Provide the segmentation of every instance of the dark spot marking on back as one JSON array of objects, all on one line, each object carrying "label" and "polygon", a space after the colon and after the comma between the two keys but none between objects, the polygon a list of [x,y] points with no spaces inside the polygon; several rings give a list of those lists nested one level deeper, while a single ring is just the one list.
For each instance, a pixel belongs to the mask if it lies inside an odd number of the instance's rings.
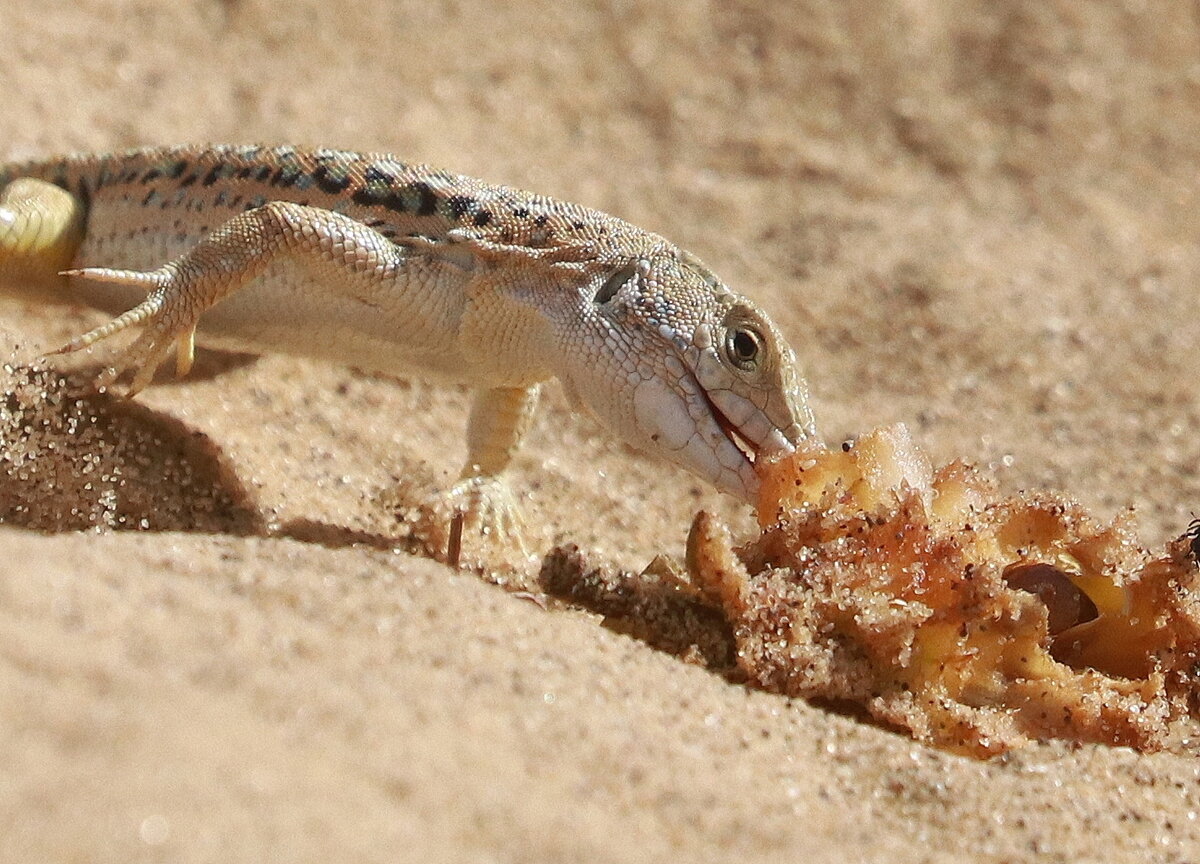
[{"label": "dark spot marking on back", "polygon": [[383,191],[377,186],[364,186],[356,189],[349,199],[360,206],[384,206],[393,210],[404,210],[404,204],[400,197],[390,191]]},{"label": "dark spot marking on back", "polygon": [[547,224],[549,220],[549,215],[543,213],[536,216],[534,220],[535,225],[539,227],[543,227]]},{"label": "dark spot marking on back", "polygon": [[530,213],[529,209],[525,207],[517,207],[512,210],[513,215],[518,218],[523,219],[529,217]]},{"label": "dark spot marking on back", "polygon": [[454,220],[459,221],[476,206],[476,201],[469,196],[456,194],[451,196],[447,199],[447,206]]},{"label": "dark spot marking on back", "polygon": [[376,165],[372,164],[365,169],[364,178],[367,183],[380,183],[391,184],[395,182],[395,178],[391,175],[379,169]]},{"label": "dark spot marking on back", "polygon": [[346,190],[351,184],[351,180],[348,174],[343,172],[331,172],[326,164],[321,164],[313,171],[313,177],[319,189],[329,195],[337,195]]},{"label": "dark spot marking on back", "polygon": [[431,187],[425,182],[419,181],[412,184],[411,188],[419,194],[420,200],[416,211],[417,215],[424,216],[428,216],[433,215],[436,211],[437,198]]},{"label": "dark spot marking on back", "polygon": [[151,168],[142,177],[142,183],[149,183],[158,179],[162,176],[160,171],[156,168]]},{"label": "dark spot marking on back", "polygon": [[278,168],[270,180],[270,185],[274,187],[289,187],[294,185],[300,175],[300,170],[294,166],[285,165]]},{"label": "dark spot marking on back", "polygon": [[577,220],[572,223],[573,230],[583,230],[585,227],[585,222]]},{"label": "dark spot marking on back", "polygon": [[184,177],[180,181],[179,186],[182,188],[189,187],[197,181],[198,177],[197,173],[193,172]]},{"label": "dark spot marking on back", "polygon": [[170,170],[170,177],[173,179],[179,179],[188,168],[188,162],[185,160],[180,160],[173,165]]},{"label": "dark spot marking on back", "polygon": [[236,175],[237,179],[249,179],[252,174],[254,170],[252,166],[248,166],[239,170]]},{"label": "dark spot marking on back", "polygon": [[263,165],[258,171],[255,179],[259,182],[264,182],[271,176],[272,172],[271,166]]},{"label": "dark spot marking on back", "polygon": [[475,226],[480,227],[486,226],[491,222],[493,217],[491,211],[485,209],[479,211],[474,215],[473,222]]}]

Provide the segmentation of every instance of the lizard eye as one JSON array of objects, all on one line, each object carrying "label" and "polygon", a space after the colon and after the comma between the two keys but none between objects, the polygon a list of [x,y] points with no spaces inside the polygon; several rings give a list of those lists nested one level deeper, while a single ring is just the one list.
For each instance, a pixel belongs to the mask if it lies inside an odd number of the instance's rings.
[{"label": "lizard eye", "polygon": [[726,354],[731,362],[740,369],[751,371],[757,367],[764,341],[761,333],[752,328],[744,326],[732,327],[727,331],[725,345]]},{"label": "lizard eye", "polygon": [[594,296],[593,302],[598,305],[608,303],[626,283],[635,276],[638,270],[637,263],[633,262],[619,269],[607,278],[601,285]]}]

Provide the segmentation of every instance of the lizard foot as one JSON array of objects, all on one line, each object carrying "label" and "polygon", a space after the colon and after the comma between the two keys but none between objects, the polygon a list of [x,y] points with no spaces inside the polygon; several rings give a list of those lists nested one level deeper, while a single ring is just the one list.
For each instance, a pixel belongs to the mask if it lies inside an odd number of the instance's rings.
[{"label": "lizard foot", "polygon": [[[469,544],[476,543],[490,552],[505,553],[504,558],[515,555],[523,559],[529,554],[525,540],[525,525],[518,502],[508,483],[500,477],[475,477],[463,478],[447,493],[446,500],[452,510],[451,534],[448,540],[454,541],[456,533],[467,536]],[[455,565],[461,556],[461,545],[456,553],[453,542],[448,542],[448,561]],[[462,525],[459,531],[454,530],[456,525]]]},{"label": "lizard foot", "polygon": [[525,525],[518,502],[507,482],[503,478],[475,476],[461,479],[450,490],[425,496],[423,502],[416,508],[417,516],[412,520],[414,534],[435,557],[453,566],[479,564],[486,567],[519,568],[528,557],[528,547],[525,537]]},{"label": "lizard foot", "polygon": [[113,283],[139,286],[148,290],[147,298],[135,307],[109,322],[72,340],[51,354],[63,354],[77,351],[101,341],[134,325],[144,324],[142,332],[99,377],[98,383],[105,386],[110,385],[126,372],[132,372],[132,379],[126,393],[132,397],[149,383],[174,346],[177,374],[182,377],[190,371],[194,357],[194,340],[198,314],[190,312],[189,292],[178,270],[171,263],[152,271],[129,271],[104,268],[89,268],[65,271],[62,275]]}]

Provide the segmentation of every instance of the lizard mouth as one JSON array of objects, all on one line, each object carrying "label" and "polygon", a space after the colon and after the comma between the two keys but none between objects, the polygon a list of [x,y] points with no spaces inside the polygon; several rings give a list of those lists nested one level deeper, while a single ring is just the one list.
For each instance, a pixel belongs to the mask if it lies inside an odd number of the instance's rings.
[{"label": "lizard mouth", "polygon": [[742,434],[739,428],[722,412],[705,391],[701,387],[701,392],[712,416],[718,426],[727,439],[733,444],[747,461],[753,466],[758,458],[759,448],[752,441]]}]

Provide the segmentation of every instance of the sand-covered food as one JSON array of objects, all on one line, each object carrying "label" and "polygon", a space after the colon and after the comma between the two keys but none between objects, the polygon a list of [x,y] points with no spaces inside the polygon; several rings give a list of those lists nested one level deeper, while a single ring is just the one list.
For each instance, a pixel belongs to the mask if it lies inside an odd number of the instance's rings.
[{"label": "sand-covered food", "polygon": [[1189,534],[1154,556],[1139,543],[1130,514],[1103,524],[1068,497],[1044,493],[1003,496],[983,474],[958,460],[935,470],[902,425],[878,429],[837,451],[815,447],[764,467],[759,514],[761,536],[735,550],[724,527],[702,512],[693,525],[688,548],[688,567],[704,596],[724,611],[733,628],[738,669],[755,685],[779,693],[855,703],[885,722],[908,730],[918,739],[970,755],[989,756],[1032,741],[1059,738],[1156,750],[1165,746],[1174,722],[1187,719],[1195,703],[1200,633],[1200,572]]}]

